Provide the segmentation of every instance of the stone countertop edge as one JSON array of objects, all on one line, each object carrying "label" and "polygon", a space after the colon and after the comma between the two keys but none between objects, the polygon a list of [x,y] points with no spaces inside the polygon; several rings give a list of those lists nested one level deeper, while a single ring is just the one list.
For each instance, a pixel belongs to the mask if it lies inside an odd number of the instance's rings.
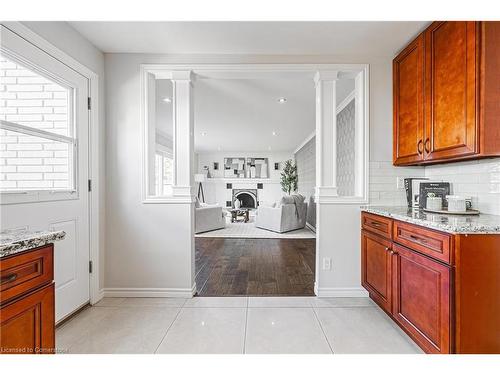
[{"label": "stone countertop edge", "polygon": [[0,232],[0,258],[26,251],[64,239],[67,233],[63,231],[37,231],[15,230],[11,231],[9,230]]},{"label": "stone countertop edge", "polygon": [[500,215],[481,214],[477,215],[448,215],[429,213],[418,209],[414,209],[404,206],[361,206],[361,211],[391,218],[397,220],[452,234],[500,234]]}]

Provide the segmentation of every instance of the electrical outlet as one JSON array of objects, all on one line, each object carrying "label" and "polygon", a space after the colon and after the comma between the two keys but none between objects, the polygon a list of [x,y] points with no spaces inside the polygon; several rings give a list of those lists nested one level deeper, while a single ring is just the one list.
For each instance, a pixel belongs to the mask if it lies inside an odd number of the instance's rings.
[{"label": "electrical outlet", "polygon": [[397,181],[396,180],[397,185],[397,189],[403,190],[405,189],[404,182],[404,177],[396,177]]},{"label": "electrical outlet", "polygon": [[323,258],[323,270],[331,270],[331,258]]}]

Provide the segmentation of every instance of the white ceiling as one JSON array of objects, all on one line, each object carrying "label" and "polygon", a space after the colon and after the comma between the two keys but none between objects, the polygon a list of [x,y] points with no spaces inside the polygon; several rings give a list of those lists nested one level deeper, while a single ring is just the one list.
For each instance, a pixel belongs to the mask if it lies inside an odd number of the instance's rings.
[{"label": "white ceiling", "polygon": [[[427,22],[336,22],[69,22],[75,29],[105,53],[142,53],[190,55],[316,55],[343,57],[347,60],[366,57],[370,58],[391,58],[410,40],[428,24]],[[314,89],[312,79],[295,77],[287,79],[198,79],[195,83],[195,147],[197,151],[244,151],[266,151],[270,148],[274,151],[291,151],[314,130]],[[165,93],[161,92],[157,102],[159,119],[158,126],[164,133],[171,134],[171,110],[162,107],[172,105],[161,101]],[[351,91],[352,82],[340,81],[337,94],[340,100]],[[284,95],[289,101],[280,105],[276,100]],[[277,132],[278,136],[272,136],[273,131]]]},{"label": "white ceiling", "polygon": [[[315,130],[315,90],[313,80],[309,78],[297,78],[293,79],[199,79],[194,82],[195,130],[195,151],[202,152],[233,151],[237,152],[248,151],[292,151]],[[157,86],[157,127],[165,134],[172,135],[172,103],[163,102],[163,98],[171,96],[172,85],[169,80],[159,80]],[[337,102],[340,103],[354,88],[354,79],[340,79],[337,84]],[[287,99],[285,103],[277,102],[282,96]]]},{"label": "white ceiling", "polygon": [[303,55],[317,55],[393,57],[397,51],[428,24],[428,22],[266,22],[87,22],[80,21],[69,23],[103,52],[114,53],[157,53],[180,54],[253,54],[276,55],[286,54]]}]

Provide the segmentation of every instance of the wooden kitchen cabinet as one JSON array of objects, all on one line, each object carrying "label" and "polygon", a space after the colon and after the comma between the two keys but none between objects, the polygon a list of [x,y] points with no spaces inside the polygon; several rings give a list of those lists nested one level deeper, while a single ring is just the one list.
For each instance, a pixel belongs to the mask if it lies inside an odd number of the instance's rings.
[{"label": "wooden kitchen cabinet", "polygon": [[393,317],[411,336],[421,347],[425,347],[426,353],[450,353],[450,267],[442,264],[394,243],[393,272]]},{"label": "wooden kitchen cabinet", "polygon": [[387,312],[391,313],[392,299],[392,276],[391,253],[391,242],[388,240],[364,230],[362,232],[361,254],[362,260],[362,285],[369,291],[372,298]]},{"label": "wooden kitchen cabinet", "polygon": [[[495,232],[483,234],[459,234],[449,233],[367,212],[361,212],[361,283],[371,297],[426,353],[500,354],[500,234]],[[392,228],[392,237],[379,228]],[[375,226],[370,223],[381,223]]]},{"label": "wooden kitchen cabinet", "polygon": [[54,312],[54,285],[53,283],[24,297],[16,300],[1,309],[0,347],[3,354],[52,354],[54,346],[55,338],[54,323],[55,319]]},{"label": "wooden kitchen cabinet", "polygon": [[393,61],[393,165],[408,165],[431,164],[496,156],[500,156],[500,89],[500,22],[448,21],[433,23],[401,52]]},{"label": "wooden kitchen cabinet", "polygon": [[0,258],[1,291],[0,298],[0,354],[49,354],[54,353],[55,343],[55,307],[53,261],[53,244],[40,247]]},{"label": "wooden kitchen cabinet", "polygon": [[434,22],[425,32],[425,82],[426,86],[425,95],[426,124],[424,146],[425,160],[436,160],[473,155],[477,153],[479,136],[477,119],[476,96],[479,86],[479,82],[477,78],[479,58],[478,37],[480,23],[462,21],[460,22]]},{"label": "wooden kitchen cabinet", "polygon": [[424,35],[420,35],[395,58],[393,62],[393,107],[394,115],[393,154],[394,164],[418,163],[422,161],[424,157],[424,67]]}]

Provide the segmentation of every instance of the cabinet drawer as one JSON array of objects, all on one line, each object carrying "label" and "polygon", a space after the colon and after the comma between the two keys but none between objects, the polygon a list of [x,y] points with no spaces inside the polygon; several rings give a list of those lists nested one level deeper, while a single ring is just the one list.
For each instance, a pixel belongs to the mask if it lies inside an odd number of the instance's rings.
[{"label": "cabinet drawer", "polygon": [[418,226],[406,223],[395,221],[393,225],[393,235],[394,241],[416,251],[424,254],[451,265],[451,256],[452,236],[445,233],[435,231]]},{"label": "cabinet drawer", "polygon": [[392,220],[388,218],[381,216],[363,212],[361,218],[362,224],[362,228],[364,229],[380,235],[386,238],[391,239],[392,233]]},{"label": "cabinet drawer", "polygon": [[1,298],[0,302],[3,303],[38,287],[52,282],[53,278],[53,245],[49,245],[37,249],[9,256],[0,260],[1,289]]}]

